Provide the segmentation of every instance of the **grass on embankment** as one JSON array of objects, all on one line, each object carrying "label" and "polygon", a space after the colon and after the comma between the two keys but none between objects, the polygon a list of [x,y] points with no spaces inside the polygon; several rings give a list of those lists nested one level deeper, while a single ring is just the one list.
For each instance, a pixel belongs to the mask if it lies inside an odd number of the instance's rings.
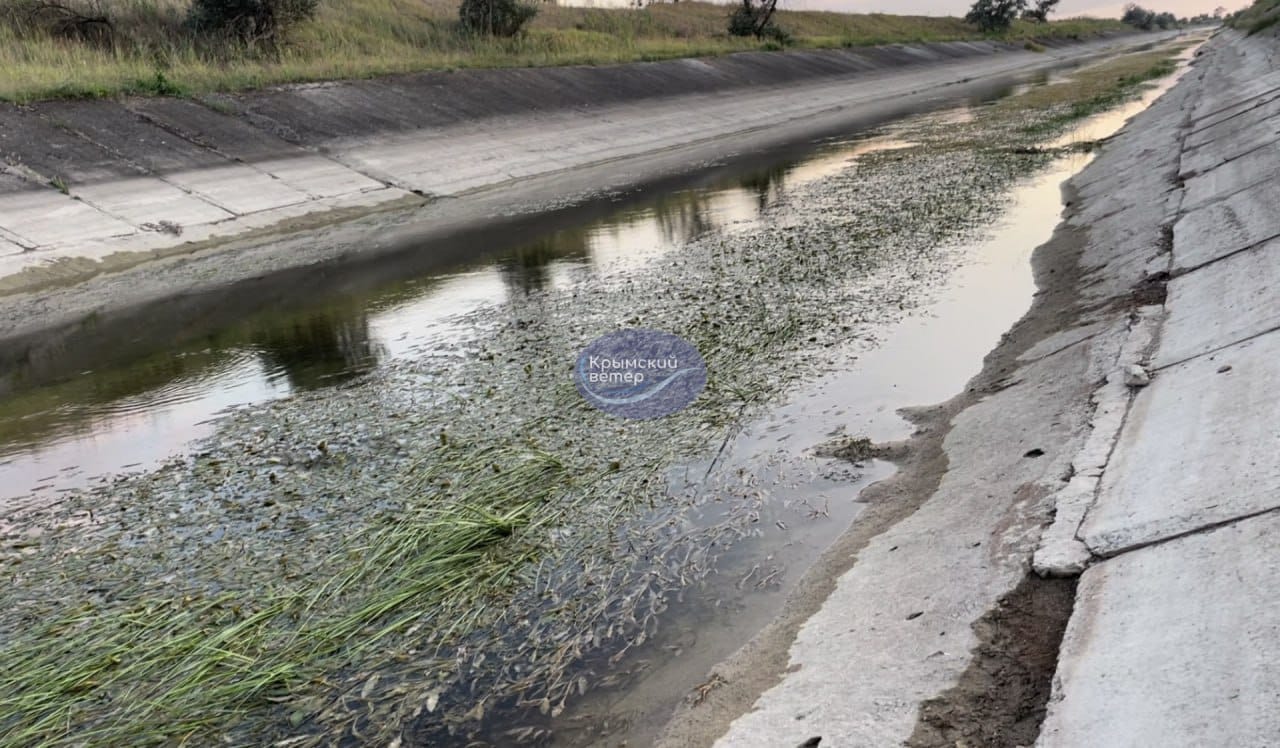
[{"label": "grass on embankment", "polygon": [[1256,0],[1253,4],[1230,17],[1227,21],[1227,25],[1250,34],[1258,33],[1275,25],[1280,19],[1280,0]]},{"label": "grass on embankment", "polygon": [[[0,100],[25,101],[52,98],[108,96],[124,93],[168,94],[242,90],[280,83],[358,78],[433,69],[611,63],[710,55],[776,47],[776,43],[731,37],[725,32],[729,7],[698,2],[661,3],[642,9],[589,9],[543,5],[525,33],[513,39],[490,39],[463,34],[457,26],[457,2],[447,0],[325,0],[315,18],[296,27],[283,47],[272,53],[199,36],[185,24],[186,4],[183,0],[127,0],[109,5],[114,31],[110,41],[94,43],[56,38],[30,24],[25,15],[7,15],[0,0]],[[945,41],[988,37],[958,18],[779,11],[777,21],[798,47],[825,48],[904,42]],[[1014,39],[1082,37],[1124,28],[1117,20],[1069,19],[1041,25],[1020,21],[999,38]]]},{"label": "grass on embankment", "polygon": [[1067,81],[1035,88],[1020,96],[1004,100],[995,105],[994,110],[1019,109],[1037,113],[1047,110],[1054,112],[1049,117],[1037,116],[1024,129],[1028,134],[1037,135],[1052,133],[1075,121],[1112,108],[1132,98],[1140,92],[1148,81],[1164,77],[1175,71],[1177,64],[1169,52],[1182,50],[1187,45],[1172,45],[1149,51],[1128,54],[1099,65],[1082,68]]}]

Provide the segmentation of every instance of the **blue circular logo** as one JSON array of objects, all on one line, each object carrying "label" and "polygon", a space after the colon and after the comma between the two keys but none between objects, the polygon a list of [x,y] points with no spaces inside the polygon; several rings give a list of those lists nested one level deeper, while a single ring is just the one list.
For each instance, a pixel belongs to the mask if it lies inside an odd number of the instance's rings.
[{"label": "blue circular logo", "polygon": [[707,379],[706,363],[692,345],[676,335],[651,329],[631,328],[610,333],[594,341],[580,353],[574,369],[574,381],[581,395],[594,406],[610,414],[631,419],[652,419],[669,415],[688,406],[704,389]]}]

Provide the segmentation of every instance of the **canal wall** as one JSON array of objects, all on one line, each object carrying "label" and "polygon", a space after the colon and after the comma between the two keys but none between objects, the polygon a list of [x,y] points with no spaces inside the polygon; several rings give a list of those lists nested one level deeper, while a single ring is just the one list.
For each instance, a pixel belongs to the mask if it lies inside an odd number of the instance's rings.
[{"label": "canal wall", "polygon": [[[1155,41],[1164,35],[1149,34],[1049,43],[1042,52],[996,42],[958,42],[837,50],[760,53],[610,66],[439,72],[374,80],[289,86],[254,93],[193,99],[133,98],[116,101],[60,101],[0,108],[0,296],[63,284],[166,257],[271,242],[276,249],[217,267],[219,280],[335,257],[364,254],[495,217],[540,211],[588,195],[621,189],[757,148],[902,114],[949,97],[978,93],[1004,79]],[[398,219],[362,225],[346,234],[311,235],[303,248],[280,241],[281,235],[402,207]],[[200,279],[169,279],[149,291],[145,279],[106,296],[132,299],[211,279],[206,272]],[[0,338],[32,319],[24,314],[0,323]],[[502,196],[475,197],[501,184]],[[69,310],[81,315],[98,301]]]},{"label": "canal wall", "polygon": [[[1280,405],[1280,308],[1275,303],[1280,232],[1280,43],[1274,35],[1247,36],[1228,29],[1208,41],[1180,82],[1104,145],[1098,158],[1066,184],[1064,221],[1033,259],[1040,291],[1032,308],[988,357],[983,371],[956,400],[911,413],[919,428],[899,474],[859,497],[886,516],[868,530],[862,517],[833,551],[848,569],[833,576],[816,612],[777,622],[713,672],[723,688],[676,715],[660,746],[903,745],[919,748],[960,745],[1131,746],[1271,745],[1280,730],[1276,710],[1280,584],[1276,574],[1280,473],[1273,414]],[[791,608],[805,608],[804,582]]]},{"label": "canal wall", "polygon": [[[1058,748],[1081,745],[1256,746],[1273,745],[1280,730],[1275,694],[1280,693],[1280,578],[1276,575],[1280,544],[1280,471],[1274,415],[1280,405],[1280,307],[1276,303],[1280,234],[1280,44],[1274,33],[1248,36],[1228,30],[1211,44],[1184,84],[1195,94],[1160,128],[1172,136],[1173,144],[1154,156],[1148,132],[1138,131],[1109,151],[1080,187],[1098,226],[1117,238],[1154,223],[1163,236],[1155,248],[1128,240],[1136,261],[1146,260],[1151,315],[1158,332],[1139,355],[1122,360],[1112,379],[1130,385],[1121,400],[1124,425],[1107,430],[1114,446],[1080,511],[1060,512],[1049,535],[1074,540],[1086,569],[1080,578],[1077,601],[1063,640],[1048,713],[1037,747]],[[1125,214],[1113,214],[1115,194],[1147,196],[1130,207]],[[1041,553],[1043,571],[1059,571],[1060,554]]]}]

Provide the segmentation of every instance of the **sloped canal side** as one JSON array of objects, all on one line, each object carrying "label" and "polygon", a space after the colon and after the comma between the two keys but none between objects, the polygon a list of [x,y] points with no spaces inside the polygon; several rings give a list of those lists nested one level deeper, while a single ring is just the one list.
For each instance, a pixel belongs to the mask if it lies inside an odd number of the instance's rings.
[{"label": "sloped canal side", "polygon": [[[451,331],[347,384],[237,411],[221,422],[195,455],[28,510],[7,538],[0,713],[6,744],[209,742],[308,744],[397,741],[427,745],[551,740],[568,706],[601,688],[633,685],[618,669],[632,651],[679,628],[663,617],[732,588],[735,605],[751,606],[749,590],[775,591],[812,557],[783,548],[834,535],[855,516],[858,484],[885,472],[880,462],[848,467],[821,455],[850,454],[862,433],[815,433],[806,426],[786,426],[798,445],[764,446],[770,412],[877,345],[895,323],[940,294],[1026,179],[1079,147],[1042,148],[1088,110],[1072,107],[1127,76],[1127,90],[1160,73],[1165,52],[1150,52],[1080,71],[1047,106],[1023,107],[1018,96],[955,118],[914,118],[862,153],[845,153],[811,179],[763,180],[742,222],[723,221],[637,263],[611,263],[592,274],[569,262],[551,279],[447,321]],[[667,329],[695,342],[710,366],[706,395],[687,411],[659,422],[620,422],[588,408],[574,392],[567,370],[577,350],[598,335],[628,324]],[[905,436],[901,423],[881,415],[879,425]],[[873,417],[855,427],[882,439]]]}]

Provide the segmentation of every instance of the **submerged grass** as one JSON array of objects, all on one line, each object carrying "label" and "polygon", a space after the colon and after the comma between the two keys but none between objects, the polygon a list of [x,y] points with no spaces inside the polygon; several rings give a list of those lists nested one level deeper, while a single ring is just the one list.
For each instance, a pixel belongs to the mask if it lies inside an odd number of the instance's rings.
[{"label": "submerged grass", "polygon": [[[728,7],[709,3],[658,3],[642,9],[592,9],[543,5],[527,32],[508,40],[464,34],[457,26],[457,3],[446,0],[351,0],[321,3],[316,18],[297,27],[284,45],[273,49],[255,48],[198,35],[185,24],[186,4],[180,0],[132,0],[107,5],[116,29],[108,39],[91,42],[59,38],[13,14],[0,3],[0,100],[23,101],[51,98],[111,96],[121,94],[174,94],[243,90],[281,83],[360,78],[397,73],[467,67],[505,67],[611,63],[712,55],[766,48],[767,44],[726,34]],[[777,14],[778,23],[792,34],[797,46],[815,48],[987,38],[957,18],[846,14],[783,10]],[[1081,38],[1124,28],[1117,20],[1067,19],[1042,25],[1019,21],[998,39]]]},{"label": "submerged grass", "polygon": [[[422,609],[405,607],[428,599],[445,606],[459,599],[471,604],[473,589],[501,590],[528,559],[507,547],[500,556],[494,549],[520,531],[565,521],[562,511],[539,511],[570,484],[563,465],[551,454],[497,448],[468,449],[457,461],[443,460],[433,469],[414,476],[421,491],[442,492],[444,465],[460,487],[457,502],[417,501],[391,521],[356,532],[324,565],[337,573],[313,590],[282,582],[249,598],[242,592],[207,595],[195,591],[173,596],[132,594],[143,599],[122,608],[86,603],[67,615],[31,627],[22,637],[41,646],[5,649],[6,670],[0,677],[0,720],[4,745],[83,743],[147,745],[209,737],[211,729],[226,729],[228,716],[251,704],[281,698],[334,671],[333,655],[341,653],[340,663],[360,657],[423,618]],[[452,627],[467,628],[466,617],[451,621]],[[68,725],[78,726],[73,736],[63,733]]]},{"label": "submerged grass", "polygon": [[[816,184],[761,188],[770,202],[768,227],[734,235],[711,234],[634,272],[575,283],[571,290],[527,289],[503,308],[473,314],[474,337],[348,388],[316,393],[231,417],[200,456],[66,501],[45,535],[4,558],[9,585],[0,594],[0,746],[214,744],[455,743],[486,731],[484,716],[521,708],[550,717],[604,676],[608,658],[651,635],[668,598],[713,569],[715,552],[750,530],[751,476],[725,477],[727,489],[698,486],[720,519],[694,524],[689,505],[668,493],[669,466],[712,453],[738,423],[810,370],[835,362],[833,351],[895,316],[956,260],[948,250],[992,220],[1012,182],[1051,158],[1039,145],[1065,127],[1059,113],[1134,83],[1167,49],[1079,70],[1072,83],[1040,87],[994,105],[964,125],[917,122],[902,136],[918,145],[870,155]],[[661,421],[620,423],[584,405],[567,378],[566,363],[586,341],[621,324],[661,327],[685,336],[702,351],[713,375],[695,407]],[[503,718],[497,743],[513,744],[529,723]]]},{"label": "submerged grass", "polygon": [[1020,111],[1028,113],[1032,121],[1024,126],[1029,135],[1044,135],[1058,131],[1076,121],[1113,108],[1140,95],[1148,83],[1172,74],[1177,68],[1175,54],[1186,47],[1187,43],[1178,43],[1153,50],[1133,53],[1076,71],[1069,80],[1035,89],[1022,96],[1003,101],[996,106],[1013,115]]}]

